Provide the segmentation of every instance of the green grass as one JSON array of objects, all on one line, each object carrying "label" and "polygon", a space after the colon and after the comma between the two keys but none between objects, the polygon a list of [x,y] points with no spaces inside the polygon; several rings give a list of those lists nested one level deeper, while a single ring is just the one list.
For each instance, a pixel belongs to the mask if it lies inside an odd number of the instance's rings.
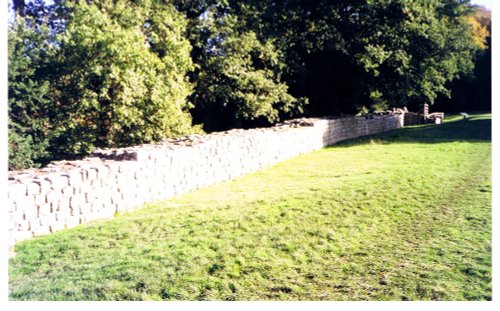
[{"label": "green grass", "polygon": [[10,300],[491,300],[491,114],[474,115],[468,122],[454,117],[442,125],[415,126],[346,142],[286,161],[266,170],[165,201],[147,205],[143,209],[103,221],[16,244],[16,256],[10,260]]}]

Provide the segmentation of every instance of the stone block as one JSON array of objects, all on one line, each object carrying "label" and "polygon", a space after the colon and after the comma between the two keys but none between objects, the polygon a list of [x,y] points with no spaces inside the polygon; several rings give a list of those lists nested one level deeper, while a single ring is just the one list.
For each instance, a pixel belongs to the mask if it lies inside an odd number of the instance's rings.
[{"label": "stone block", "polygon": [[123,176],[125,177],[120,177],[116,182],[117,191],[124,193],[135,193],[137,190],[139,185],[134,182],[133,183],[133,179],[131,180],[129,176]]},{"label": "stone block", "polygon": [[71,216],[66,218],[65,221],[66,228],[72,228],[78,226],[80,223],[80,216],[78,215],[74,215],[76,216]]},{"label": "stone block", "polygon": [[47,225],[47,226],[41,224],[40,219],[38,219],[30,221],[30,225],[31,229],[30,229],[33,234],[33,236],[39,236],[44,235],[50,233],[50,226]]},{"label": "stone block", "polygon": [[156,167],[159,168],[164,169],[169,167],[171,162],[170,163],[170,159],[164,154],[163,156],[155,158],[155,162],[154,162]]},{"label": "stone block", "polygon": [[73,209],[77,209],[81,206],[86,203],[86,196],[82,194],[76,194],[71,197],[70,198],[69,206]]},{"label": "stone block", "polygon": [[106,204],[105,203],[101,198],[97,198],[91,201],[91,210],[93,213],[97,213],[98,212],[105,207]]},{"label": "stone block", "polygon": [[69,180],[67,176],[63,176],[58,174],[51,174],[44,179],[48,180],[51,184],[51,188],[54,190],[60,190],[65,187],[68,186],[69,182]]},{"label": "stone block", "polygon": [[106,162],[105,165],[109,170],[109,174],[113,176],[116,176],[118,174],[120,166],[120,162],[116,162],[110,161],[108,162]]},{"label": "stone block", "polygon": [[92,202],[95,198],[96,197],[94,192],[93,191],[89,191],[84,193],[83,194],[85,198],[85,202]]},{"label": "stone block", "polygon": [[107,190],[109,191],[114,191],[115,188],[116,190],[117,184],[117,180],[115,176],[109,175],[107,178],[103,179],[101,179],[101,187],[109,189]]},{"label": "stone block", "polygon": [[51,232],[54,232],[59,231],[65,229],[65,223],[64,221],[60,221],[54,220],[49,226]]},{"label": "stone block", "polygon": [[68,209],[63,209],[59,210],[55,213],[57,221],[64,221],[69,217],[71,217],[71,209],[67,208]]},{"label": "stone block", "polygon": [[91,212],[92,206],[92,204],[87,202],[86,202],[79,204],[79,210],[81,215],[84,215]]},{"label": "stone block", "polygon": [[65,210],[69,210],[70,208],[69,204],[70,198],[68,197],[61,197],[59,201],[59,202],[58,206],[57,211]]},{"label": "stone block", "polygon": [[42,204],[38,206],[38,212],[37,214],[39,218],[45,216],[50,215],[51,213],[51,208],[50,204]]},{"label": "stone block", "polygon": [[51,187],[51,183],[47,180],[41,179],[37,179],[32,182],[36,184],[40,187],[40,194],[44,195],[45,194],[50,191]]},{"label": "stone block", "polygon": [[96,179],[97,177],[97,170],[94,168],[86,168],[85,171],[84,175],[86,176],[85,179],[85,180],[92,181]]},{"label": "stone block", "polygon": [[14,229],[20,231],[29,231],[30,229],[30,225],[29,220],[26,220],[18,218],[15,224]]},{"label": "stone block", "polygon": [[127,161],[120,163],[118,166],[118,172],[121,173],[129,173],[135,171],[137,167],[137,163],[132,162],[128,161]]},{"label": "stone block", "polygon": [[131,155],[131,159],[135,161],[145,161],[149,160],[150,156],[150,154],[148,150],[134,150],[134,151]]},{"label": "stone block", "polygon": [[15,225],[19,217],[18,213],[14,212],[9,212],[8,215],[8,225],[7,223],[8,228],[15,228]]},{"label": "stone block", "polygon": [[48,215],[41,216],[39,217],[40,221],[40,224],[43,226],[49,227],[49,231],[50,230],[50,226],[54,223],[58,221],[57,220],[55,216],[55,214],[46,214]]},{"label": "stone block", "polygon": [[82,215],[80,217],[80,222],[83,223],[89,223],[98,220],[102,219],[101,218],[97,212],[89,212]]},{"label": "stone block", "polygon": [[22,210],[29,209],[35,207],[35,196],[32,195],[28,196],[20,197],[14,200],[14,202],[16,205],[17,209]]},{"label": "stone block", "polygon": [[46,202],[49,203],[58,202],[63,196],[61,191],[57,190],[52,190],[46,194]]},{"label": "stone block", "polygon": [[12,212],[17,211],[17,206],[15,200],[12,198],[8,198],[6,204],[7,202],[7,211]]},{"label": "stone block", "polygon": [[102,187],[103,185],[103,180],[101,179],[95,179],[91,181],[90,182],[90,187],[95,190],[96,189],[98,189]]},{"label": "stone block", "polygon": [[68,178],[68,182],[69,186],[73,186],[73,187],[81,185],[83,182],[83,172],[78,170],[74,170],[66,172],[60,175],[65,176]]},{"label": "stone block", "polygon": [[45,204],[47,203],[46,199],[46,195],[44,194],[36,194],[38,195],[34,195],[34,204],[37,205]]},{"label": "stone block", "polygon": [[17,242],[23,241],[33,237],[33,233],[31,231],[27,230],[18,230],[13,233],[14,236],[13,237],[16,243]]},{"label": "stone block", "polygon": [[120,190],[120,193],[122,193],[123,202],[129,202],[134,200],[136,196],[136,192],[134,191],[121,191],[124,189]]},{"label": "stone block", "polygon": [[77,188],[75,188],[75,193],[83,194],[92,192],[93,190],[94,189],[90,186],[90,182],[85,182],[85,183],[81,185]]},{"label": "stone block", "polygon": [[108,177],[110,173],[110,171],[109,167],[103,165],[95,168],[97,172],[97,178],[100,179],[104,179]]},{"label": "stone block", "polygon": [[119,192],[115,192],[111,193],[111,203],[114,204],[120,204],[123,200],[123,193]]},{"label": "stone block", "polygon": [[102,188],[95,189],[93,194],[96,199],[102,200],[108,202],[112,201],[111,200],[111,196],[112,194],[109,189],[105,187],[100,187]]},{"label": "stone block", "polygon": [[135,180],[143,182],[146,182],[147,174],[148,173],[142,170],[140,171],[135,171],[133,176]]},{"label": "stone block", "polygon": [[111,207],[109,204],[104,207],[102,207],[98,210],[95,212],[98,216],[99,221],[100,220],[107,219],[113,217],[116,212],[116,207],[111,208]]},{"label": "stone block", "polygon": [[116,205],[116,212],[124,212],[129,210],[132,209],[133,206],[131,202],[129,201],[123,201]]},{"label": "stone block", "polygon": [[40,188],[39,184],[32,182],[31,183],[27,183],[26,187],[27,189],[27,195],[35,195],[40,194]]},{"label": "stone block", "polygon": [[75,188],[71,186],[67,186],[61,189],[61,194],[62,192],[63,197],[69,197],[73,195],[74,193],[75,195]]},{"label": "stone block", "polygon": [[14,199],[22,197],[27,195],[27,186],[26,184],[18,183],[12,183],[7,185],[7,192],[8,198],[12,198]]},{"label": "stone block", "polygon": [[58,210],[59,206],[59,201],[57,200],[58,201],[53,201],[47,204],[51,205],[50,206],[50,209],[51,213],[55,213]]}]

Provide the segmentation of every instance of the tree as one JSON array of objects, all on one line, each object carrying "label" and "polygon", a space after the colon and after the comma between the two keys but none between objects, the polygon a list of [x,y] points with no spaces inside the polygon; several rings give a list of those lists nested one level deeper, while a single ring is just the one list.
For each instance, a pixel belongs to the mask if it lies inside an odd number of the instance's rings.
[{"label": "tree", "polygon": [[375,6],[375,14],[384,14],[386,22],[376,24],[369,24],[370,34],[367,38],[367,46],[376,46],[385,57],[366,60],[360,59],[364,66],[377,66],[371,76],[376,78],[373,84],[375,91],[391,105],[399,106],[406,105],[412,106],[416,109],[426,102],[433,104],[438,95],[450,96],[450,92],[447,84],[451,81],[466,76],[472,72],[474,65],[474,57],[478,50],[478,46],[474,42],[473,33],[467,20],[472,11],[469,5],[463,1],[444,0],[440,1],[415,1],[411,3],[403,1],[396,2],[388,1],[385,5]]},{"label": "tree", "polygon": [[451,98],[441,96],[436,100],[437,109],[445,111],[491,111],[491,38],[490,34],[491,28],[491,12],[483,7],[474,7],[474,14],[466,17],[466,21],[470,26],[472,31],[473,41],[478,49],[474,59],[474,70],[472,74],[468,75],[461,79],[451,81],[447,86],[450,90],[451,94]]},{"label": "tree", "polygon": [[285,55],[286,70],[283,79],[289,86],[293,97],[306,97],[310,99],[309,111],[318,114],[353,112],[364,108],[372,110],[409,105],[420,106],[426,102],[433,103],[439,94],[449,95],[447,83],[470,73],[473,68],[473,60],[478,48],[468,19],[472,11],[467,1],[450,0],[392,1],[331,1],[319,0],[306,2],[297,0],[269,2],[247,0],[234,2],[238,17],[265,39],[275,39],[276,45]]},{"label": "tree", "polygon": [[25,5],[25,0],[13,0],[13,10],[19,14],[19,15],[24,16],[24,11],[26,4]]},{"label": "tree", "polygon": [[40,146],[41,153],[31,158],[44,159],[43,152],[49,151],[51,159],[84,156],[97,147],[117,147],[155,141],[164,137],[181,135],[200,130],[191,123],[202,123],[207,131],[267,125],[294,116],[320,116],[373,111],[405,106],[418,110],[425,102],[432,103],[440,96],[450,96],[450,86],[458,85],[455,80],[470,76],[476,59],[478,68],[488,66],[488,58],[482,58],[481,52],[488,44],[485,14],[473,16],[474,10],[466,0],[310,0],[263,1],[253,0],[103,0],[73,1],[55,0],[53,5],[46,5],[43,0],[15,3],[26,32],[11,30],[8,36],[14,36],[9,62],[13,64],[9,91],[12,96],[9,114],[11,121],[12,142],[17,141],[16,146]]},{"label": "tree", "polygon": [[59,38],[61,44],[54,72],[56,87],[58,91],[53,118],[59,126],[54,136],[53,153],[61,156],[87,154],[96,147],[118,147],[154,141],[167,137],[182,135],[193,131],[189,114],[187,110],[190,106],[186,99],[192,90],[185,74],[192,69],[189,43],[184,37],[186,23],[182,16],[170,5],[159,5],[152,1],[138,1],[134,4],[124,1],[112,1],[102,0],[89,4],[82,2],[72,5],[66,28]]},{"label": "tree", "polygon": [[304,99],[296,98],[289,94],[288,87],[282,79],[284,51],[275,45],[276,39],[262,37],[258,31],[248,27],[245,20],[239,13],[236,6],[230,3],[213,1],[176,1],[176,7],[190,17],[188,34],[193,48],[192,58],[197,67],[191,78],[195,83],[195,90],[191,98],[195,106],[191,111],[195,121],[203,123],[206,130],[222,130],[235,127],[246,127],[267,124],[278,121],[282,116],[301,112]]},{"label": "tree", "polygon": [[[23,108],[23,115],[14,108],[9,114],[10,119],[21,127],[11,127],[13,135],[25,127],[24,140],[37,144],[40,130],[31,120],[44,119],[44,149],[50,153],[49,159],[75,158],[89,154],[97,147],[119,147],[156,141],[166,137],[178,136],[200,131],[197,127],[193,127],[188,109],[192,107],[186,98],[192,91],[192,85],[188,80],[187,73],[194,68],[190,56],[191,46],[185,37],[186,19],[171,5],[149,0],[131,2],[123,0],[97,0],[90,3],[85,1],[73,2],[58,1],[54,6],[48,7],[39,3],[45,10],[37,10],[33,7],[26,7],[25,12],[29,18],[16,17],[16,24],[21,25],[38,36],[27,44],[29,38],[15,29],[10,30],[13,57],[8,60],[13,71],[18,63],[34,70],[10,75],[11,85],[10,91],[12,107],[24,105],[23,96],[17,96],[25,87],[15,79],[36,81],[40,95],[35,91],[26,91],[33,99],[30,108]],[[39,68],[32,63],[39,60],[44,65]],[[47,31],[33,31],[39,28]]]},{"label": "tree", "polygon": [[51,127],[47,112],[50,102],[49,91],[50,83],[42,77],[48,65],[47,61],[54,51],[48,43],[48,28],[43,25],[37,25],[28,17],[24,18],[19,16],[14,23],[8,34],[8,107],[9,123],[8,127],[9,155],[9,169],[21,169],[40,165],[45,162],[49,155],[47,151],[49,134]]}]

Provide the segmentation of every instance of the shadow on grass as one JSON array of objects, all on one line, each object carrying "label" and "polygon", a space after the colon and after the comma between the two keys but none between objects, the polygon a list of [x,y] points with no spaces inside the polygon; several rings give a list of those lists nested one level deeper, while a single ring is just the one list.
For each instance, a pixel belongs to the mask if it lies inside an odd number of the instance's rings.
[{"label": "shadow on grass", "polygon": [[426,143],[463,142],[491,142],[491,114],[484,114],[469,117],[466,121],[458,118],[446,122],[440,125],[431,124],[411,126],[383,133],[376,134],[340,142],[329,147],[347,147],[375,142],[384,144],[399,143]]}]

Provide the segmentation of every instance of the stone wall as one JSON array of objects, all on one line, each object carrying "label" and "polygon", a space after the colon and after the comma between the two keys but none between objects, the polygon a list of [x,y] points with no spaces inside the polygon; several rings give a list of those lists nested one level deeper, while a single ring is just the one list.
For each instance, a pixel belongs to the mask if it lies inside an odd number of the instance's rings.
[{"label": "stone wall", "polygon": [[286,159],[330,145],[342,140],[403,127],[404,115],[387,115],[370,118],[356,117],[333,119],[303,119],[290,121],[272,128],[227,131],[205,135],[193,135],[178,139],[169,139],[157,144],[118,149],[96,150],[91,157],[78,161],[65,161],[55,162],[42,169],[9,172],[7,209],[9,214],[9,246],[19,241],[102,219],[113,217],[117,213],[140,207],[143,203],[172,197],[195,189],[238,177]]},{"label": "stone wall", "polygon": [[404,114],[404,124],[407,126],[411,125],[424,124],[425,122],[424,115],[420,113],[417,113],[409,112]]}]

